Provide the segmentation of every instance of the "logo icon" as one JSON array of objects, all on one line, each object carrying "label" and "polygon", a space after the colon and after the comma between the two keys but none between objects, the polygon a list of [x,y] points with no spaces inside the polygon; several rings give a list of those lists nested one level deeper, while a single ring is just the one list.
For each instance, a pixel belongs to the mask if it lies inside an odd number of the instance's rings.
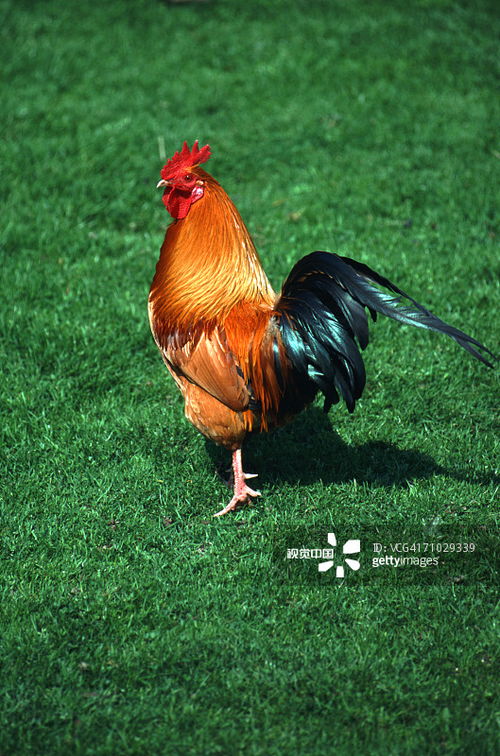
[{"label": "logo icon", "polygon": [[[342,553],[345,555],[359,554],[360,550],[360,539],[349,539],[344,544],[342,548]],[[356,571],[360,569],[360,563],[358,559],[350,558],[346,556],[344,560],[348,567],[353,570]],[[334,566],[333,558],[326,561],[320,562],[318,565],[318,572],[326,572]],[[334,549],[337,545],[337,541],[335,533],[328,533],[327,538],[328,542]],[[345,574],[344,564],[336,566],[336,578],[344,578]]]},{"label": "logo icon", "polygon": [[[335,533],[331,532],[327,534],[329,547],[325,548],[287,548],[287,559],[323,559],[318,564],[318,572],[324,573],[334,567],[336,554],[337,540]],[[360,539],[349,539],[342,546],[343,563],[336,566],[335,577],[341,579],[345,577],[345,569],[344,564],[354,571],[358,571],[361,565],[359,560],[350,556],[360,553]]]}]

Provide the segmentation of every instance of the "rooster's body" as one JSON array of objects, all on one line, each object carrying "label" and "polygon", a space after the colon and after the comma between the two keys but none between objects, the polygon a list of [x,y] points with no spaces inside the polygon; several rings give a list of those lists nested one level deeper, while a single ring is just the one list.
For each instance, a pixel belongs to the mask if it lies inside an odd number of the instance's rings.
[{"label": "rooster's body", "polygon": [[[199,150],[196,142],[191,152],[186,145],[165,166],[159,186],[165,187],[164,203],[176,220],[167,230],[150,293],[149,308],[151,328],[166,365],[184,396],[186,416],[205,436],[233,452],[234,495],[222,515],[257,493],[247,486],[241,463],[241,448],[247,433],[257,430],[266,431],[289,420],[313,400],[319,389],[324,394],[326,410],[342,396],[351,412],[366,382],[364,366],[357,344],[363,349],[368,342],[367,306],[374,320],[378,312],[410,324],[446,333],[480,360],[489,364],[476,348],[488,350],[469,336],[438,319],[388,281],[360,263],[325,252],[314,252],[297,263],[285,282],[280,295],[275,294],[265,274],[251,238],[238,211],[220,185],[198,165],[209,158],[209,147]],[[411,303],[410,307],[400,306],[401,298]],[[384,293],[377,286],[385,286],[393,295]]]}]

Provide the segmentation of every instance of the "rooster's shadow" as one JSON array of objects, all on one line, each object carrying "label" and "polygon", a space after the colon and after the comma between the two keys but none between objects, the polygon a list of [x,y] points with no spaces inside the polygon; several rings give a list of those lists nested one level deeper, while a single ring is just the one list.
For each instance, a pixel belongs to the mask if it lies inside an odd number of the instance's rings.
[{"label": "rooster's shadow", "polygon": [[[310,484],[320,481],[326,484],[338,484],[355,480],[375,487],[408,488],[414,481],[441,475],[461,481],[486,485],[500,481],[497,476],[484,474],[469,470],[460,471],[438,464],[431,456],[416,449],[400,449],[395,444],[374,440],[356,445],[349,445],[333,430],[330,418],[317,407],[312,407],[296,418],[291,424],[267,434],[256,434],[247,439],[244,448],[244,470],[259,473],[260,485],[287,482],[291,484]],[[229,455],[227,451],[206,440],[206,450],[220,476],[228,480]]]}]

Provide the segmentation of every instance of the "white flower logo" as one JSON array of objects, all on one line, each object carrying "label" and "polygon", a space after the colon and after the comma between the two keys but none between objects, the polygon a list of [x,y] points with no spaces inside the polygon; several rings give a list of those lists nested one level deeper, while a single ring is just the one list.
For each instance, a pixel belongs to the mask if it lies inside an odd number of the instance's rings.
[{"label": "white flower logo", "polygon": [[[342,548],[342,552],[344,555],[349,554],[356,554],[360,552],[360,539],[350,539],[345,542]],[[325,572],[334,566],[334,561],[332,559],[318,563],[318,572]],[[360,564],[359,560],[346,557],[344,561],[352,570],[356,571],[360,569]],[[336,547],[337,543],[335,533],[328,533],[327,539],[329,544],[333,547]],[[345,574],[344,565],[340,565],[336,567],[336,578],[344,578]]]}]

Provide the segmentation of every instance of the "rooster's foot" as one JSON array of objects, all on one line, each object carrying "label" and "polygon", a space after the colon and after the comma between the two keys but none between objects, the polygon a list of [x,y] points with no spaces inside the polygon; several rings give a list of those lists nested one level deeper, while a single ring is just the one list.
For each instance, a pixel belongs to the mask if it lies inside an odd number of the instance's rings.
[{"label": "rooster's foot", "polygon": [[226,514],[231,511],[235,510],[241,506],[242,504],[247,503],[250,497],[257,497],[261,495],[259,491],[254,490],[245,485],[240,491],[239,493],[234,495],[228,505],[218,512],[214,514],[215,518]]},{"label": "rooster's foot", "polygon": [[249,498],[253,497],[257,497],[261,495],[259,491],[254,490],[248,486],[245,481],[258,475],[256,474],[244,473],[242,468],[241,453],[241,449],[237,449],[233,454],[234,493],[232,498],[228,505],[214,515],[218,517],[236,509],[244,503],[248,502]]}]

